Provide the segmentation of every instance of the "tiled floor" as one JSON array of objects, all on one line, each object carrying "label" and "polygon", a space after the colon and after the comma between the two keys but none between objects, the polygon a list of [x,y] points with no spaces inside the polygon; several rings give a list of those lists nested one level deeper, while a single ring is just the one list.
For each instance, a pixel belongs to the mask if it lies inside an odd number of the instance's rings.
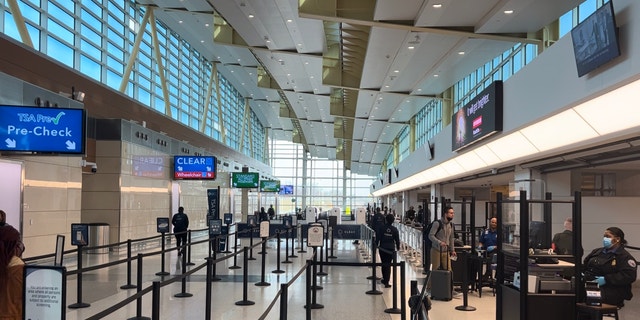
[{"label": "tiled floor", "polygon": [[[280,301],[271,304],[283,284],[292,279],[303,267],[306,260],[311,258],[310,252],[297,254],[298,258],[290,258],[291,264],[281,264],[282,274],[271,273],[277,268],[276,241],[271,239],[267,246],[264,280],[271,284],[267,286],[255,286],[261,279],[262,258],[257,247],[252,254],[257,260],[250,261],[248,271],[247,300],[243,295],[243,269],[229,269],[234,260],[227,260],[217,265],[216,273],[222,280],[212,283],[212,297],[211,301],[212,319],[279,319]],[[393,288],[384,288],[378,283],[375,288],[383,293],[378,295],[366,294],[372,287],[371,281],[366,278],[371,275],[371,268],[351,266],[330,266],[322,269],[329,275],[318,277],[318,285],[324,288],[317,291],[316,302],[325,308],[311,310],[312,319],[401,319],[401,315],[385,313],[385,309],[393,307]],[[109,268],[91,272],[83,275],[83,293],[82,302],[90,303],[91,307],[78,309],[67,309],[66,316],[68,320],[89,318],[121,301],[135,293],[135,289],[124,290],[119,287],[127,283],[126,264],[120,264]],[[190,276],[186,284],[186,292],[192,293],[193,297],[179,298],[173,295],[182,292],[182,282],[174,282],[161,288],[160,305],[160,319],[205,319],[206,276],[204,268]],[[495,298],[489,288],[484,288],[481,299],[476,291],[468,294],[467,306],[474,307],[475,311],[460,311],[455,308],[464,305],[464,299],[455,299],[446,302],[434,301],[428,317],[436,320],[495,319]],[[166,270],[172,275],[163,277],[154,275],[161,270],[159,256],[144,257],[143,265],[143,288],[148,287],[152,281],[168,280],[173,275],[181,273],[181,265],[175,251],[166,254]],[[305,319],[305,272],[289,287],[287,319]],[[349,240],[338,240],[334,254],[337,258],[329,262],[362,262],[364,245],[355,245]],[[136,317],[136,303],[134,302],[105,317],[105,319],[127,319]],[[89,255],[84,263],[85,267],[102,262],[118,260],[126,257],[111,253]],[[416,280],[421,284],[424,278],[420,269],[406,263],[406,288],[408,296],[410,280]],[[191,270],[202,265],[207,252],[206,245],[198,245],[193,248],[191,259],[197,265],[186,268]],[[630,301],[620,313],[620,319],[638,319],[638,304]],[[70,276],[67,285],[67,304],[77,303],[76,276]],[[151,318],[152,300],[149,292],[142,300],[142,316]],[[248,300],[256,303],[248,306],[238,306],[235,302]],[[132,283],[136,282],[136,263],[132,264]],[[70,259],[67,266],[70,271],[75,269],[74,262]],[[242,266],[242,255],[238,255],[237,265]],[[271,309],[266,317],[260,318],[267,309]],[[397,299],[396,306],[400,309],[401,303]],[[242,245],[249,245],[246,239]],[[281,261],[286,260],[283,253]]]}]

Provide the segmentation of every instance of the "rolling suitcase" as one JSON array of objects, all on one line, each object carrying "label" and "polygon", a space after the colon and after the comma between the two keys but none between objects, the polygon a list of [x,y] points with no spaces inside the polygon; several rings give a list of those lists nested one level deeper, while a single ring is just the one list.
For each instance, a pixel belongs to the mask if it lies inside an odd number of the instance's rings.
[{"label": "rolling suitcase", "polygon": [[452,272],[448,270],[449,260],[448,250],[447,253],[447,268],[442,267],[442,259],[440,259],[440,265],[437,270],[431,270],[431,299],[438,300],[448,301],[452,299]]}]

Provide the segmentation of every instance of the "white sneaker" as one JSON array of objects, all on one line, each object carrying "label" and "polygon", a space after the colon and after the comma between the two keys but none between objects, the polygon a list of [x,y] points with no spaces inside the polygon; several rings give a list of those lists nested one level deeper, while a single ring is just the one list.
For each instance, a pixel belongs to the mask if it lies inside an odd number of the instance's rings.
[{"label": "white sneaker", "polygon": [[461,299],[463,297],[463,293],[457,291],[453,291],[452,294],[452,298],[457,299]]}]

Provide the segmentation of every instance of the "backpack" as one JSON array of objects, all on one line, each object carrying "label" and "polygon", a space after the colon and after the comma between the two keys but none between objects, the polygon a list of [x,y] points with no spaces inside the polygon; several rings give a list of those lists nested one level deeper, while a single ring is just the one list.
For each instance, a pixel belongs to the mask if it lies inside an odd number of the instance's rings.
[{"label": "backpack", "polygon": [[432,227],[435,222],[438,222],[438,227],[435,233],[437,233],[436,234],[442,230],[443,226],[440,220],[435,220],[431,222],[423,229],[423,236],[425,247],[426,248],[431,248],[432,246],[432,241],[428,236]]}]

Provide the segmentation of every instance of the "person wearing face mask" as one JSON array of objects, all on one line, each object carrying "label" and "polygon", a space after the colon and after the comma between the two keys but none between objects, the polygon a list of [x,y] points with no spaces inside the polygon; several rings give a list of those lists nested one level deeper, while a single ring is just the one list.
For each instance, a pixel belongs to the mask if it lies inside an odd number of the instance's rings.
[{"label": "person wearing face mask", "polygon": [[586,281],[593,281],[597,283],[601,290],[602,302],[608,304],[615,305],[621,308],[624,304],[624,300],[629,300],[633,297],[631,289],[631,284],[637,279],[637,264],[635,259],[624,248],[627,243],[624,233],[620,228],[614,227],[610,227],[605,230],[603,240],[603,247],[595,249],[588,255],[584,258],[584,275]]}]

